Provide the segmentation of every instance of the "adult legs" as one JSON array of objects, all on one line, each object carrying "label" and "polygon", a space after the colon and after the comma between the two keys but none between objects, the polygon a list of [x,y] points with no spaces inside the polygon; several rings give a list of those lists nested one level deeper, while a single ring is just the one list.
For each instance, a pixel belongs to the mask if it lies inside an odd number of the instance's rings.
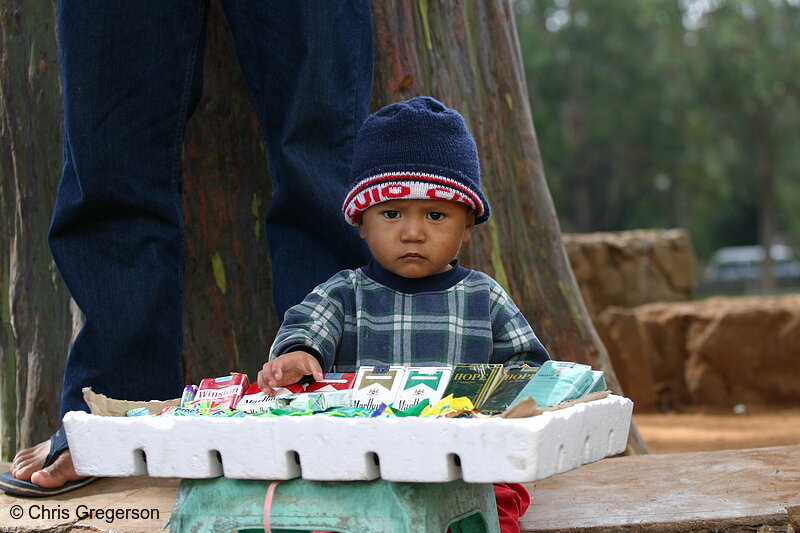
[{"label": "adult legs", "polygon": [[131,400],[163,399],[179,395],[182,385],[180,350],[182,318],[183,235],[181,205],[181,148],[187,119],[199,99],[201,88],[201,59],[207,4],[203,1],[165,2],[159,1],[65,1],[59,3],[59,28],[64,96],[64,165],[50,232],[50,249],[63,280],[85,317],[85,325],[74,342],[67,362],[62,400],[62,412],[85,408],[80,387],[90,386],[96,391]]},{"label": "adult legs", "polygon": [[[180,203],[180,151],[186,122],[200,95],[205,1],[169,2],[63,1],[58,5],[65,103],[65,163],[49,240],[58,269],[87,320],[67,359],[61,412],[86,408],[80,392],[84,385],[118,398],[145,399],[175,397],[181,388],[180,355],[183,257]],[[275,194],[267,218],[276,305],[281,313],[337,270],[366,263],[367,250],[340,216],[355,132],[367,114],[372,75],[372,44],[368,2],[301,2],[285,4],[273,11],[257,2],[240,2],[225,6],[268,147]],[[48,450],[45,443],[19,453],[11,470],[15,476],[45,486],[57,486],[76,476],[68,455],[61,456],[50,469],[53,477],[37,472]]]},{"label": "adult legs", "polygon": [[373,72],[373,48],[370,4],[367,0],[305,0],[301,2],[272,2],[233,0],[223,4],[234,37],[238,56],[267,145],[272,179],[273,197],[266,216],[266,232],[272,264],[273,290],[276,308],[281,318],[288,307],[300,302],[313,288],[341,269],[360,267],[368,261],[368,250],[352,228],[346,224],[340,211],[348,182],[355,133],[368,114]]}]

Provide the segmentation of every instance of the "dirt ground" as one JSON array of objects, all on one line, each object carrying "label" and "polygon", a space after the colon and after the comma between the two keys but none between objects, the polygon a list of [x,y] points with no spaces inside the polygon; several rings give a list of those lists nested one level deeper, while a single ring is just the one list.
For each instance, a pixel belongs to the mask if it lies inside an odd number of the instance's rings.
[{"label": "dirt ground", "polygon": [[748,410],[741,414],[730,412],[695,412],[660,414],[634,414],[633,419],[652,453],[656,454],[753,448],[800,444],[800,408],[791,408]]}]

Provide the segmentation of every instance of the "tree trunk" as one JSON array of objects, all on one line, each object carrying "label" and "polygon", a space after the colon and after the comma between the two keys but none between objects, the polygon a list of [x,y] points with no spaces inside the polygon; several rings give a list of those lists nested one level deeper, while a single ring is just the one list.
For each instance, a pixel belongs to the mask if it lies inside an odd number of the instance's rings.
[{"label": "tree trunk", "polygon": [[266,152],[236,57],[234,46],[220,3],[214,0],[210,8],[206,51],[204,59],[204,95],[188,126],[184,150],[184,189],[183,198],[186,250],[183,363],[186,383],[199,383],[201,378],[225,375],[232,371],[246,372],[253,378],[264,362],[278,326],[278,320],[272,303],[270,263],[263,228],[263,223],[271,192]]},{"label": "tree trunk", "polygon": [[2,326],[0,330],[0,450],[3,458],[9,458],[18,447],[28,446],[47,436],[59,423],[59,401],[66,351],[70,340],[71,324],[68,295],[57,274],[47,246],[47,235],[62,160],[61,143],[62,106],[55,22],[55,7],[52,3],[15,0],[0,5],[0,197],[0,294],[2,310]]},{"label": "tree trunk", "polygon": [[777,287],[771,250],[775,239],[775,221],[776,217],[774,172],[773,167],[774,156],[770,137],[771,133],[771,109],[767,108],[759,110],[752,120],[754,132],[754,147],[755,175],[758,186],[758,240],[764,251],[764,257],[760,269],[760,292],[767,294],[774,293]]},{"label": "tree trunk", "polygon": [[[434,96],[463,113],[476,140],[480,154],[484,192],[494,209],[489,222],[474,234],[473,242],[461,252],[466,264],[496,277],[516,302],[554,358],[582,362],[604,370],[610,389],[622,392],[606,351],[595,330],[584,304],[563,245],[558,222],[546,182],[533,126],[511,1],[498,0],[490,2],[415,2],[401,1],[373,3],[376,51],[376,82],[373,92],[373,107],[424,94]],[[629,452],[646,452],[646,447],[636,428],[632,426],[629,441]]]}]

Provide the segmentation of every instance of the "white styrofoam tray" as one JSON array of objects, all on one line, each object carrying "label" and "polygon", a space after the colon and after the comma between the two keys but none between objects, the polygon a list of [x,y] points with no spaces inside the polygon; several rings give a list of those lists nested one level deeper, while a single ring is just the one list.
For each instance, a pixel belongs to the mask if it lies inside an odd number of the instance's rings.
[{"label": "white styrofoam tray", "polygon": [[626,446],[633,406],[628,398],[614,395],[528,418],[447,419],[425,418],[341,418],[322,415],[297,417],[104,417],[81,412],[68,412],[63,420],[77,474],[88,476],[135,476],[148,474],[157,477],[208,478],[223,475],[230,478],[282,480],[300,477],[311,480],[367,480],[379,478],[400,482],[444,482],[459,479],[472,483],[536,481],[624,451]]}]

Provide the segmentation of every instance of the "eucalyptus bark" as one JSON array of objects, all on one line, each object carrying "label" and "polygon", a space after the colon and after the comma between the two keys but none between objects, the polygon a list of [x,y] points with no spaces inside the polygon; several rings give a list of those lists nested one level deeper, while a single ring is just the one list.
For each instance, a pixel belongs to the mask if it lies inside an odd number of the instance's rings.
[{"label": "eucalyptus bark", "polygon": [[[376,51],[376,81],[373,93],[373,107],[424,94],[436,97],[463,114],[476,140],[481,159],[482,186],[494,211],[489,221],[474,234],[472,243],[461,251],[465,265],[487,272],[503,285],[528,319],[554,359],[583,362],[603,370],[609,387],[618,393],[622,391],[605,349],[595,330],[584,304],[562,242],[560,229],[542,165],[529,105],[523,66],[511,2],[507,0],[450,2],[446,1],[413,1],[373,2]],[[636,428],[632,424],[628,448],[631,453],[646,452],[647,448]]]},{"label": "eucalyptus bark", "polygon": [[266,151],[237,60],[233,41],[219,2],[213,1],[210,6],[206,51],[204,58],[204,96],[188,124],[184,150],[184,179],[183,198],[186,256],[184,309],[183,358],[185,382],[198,384],[201,378],[225,375],[232,371],[245,372],[253,378],[264,362],[279,322],[272,302],[271,271],[263,224],[271,193]]},{"label": "eucalyptus bark", "polygon": [[773,144],[770,138],[773,110],[767,106],[752,117],[751,124],[753,124],[754,140],[753,146],[755,166],[755,175],[758,186],[758,241],[764,251],[763,261],[760,268],[760,291],[767,294],[774,293],[777,286],[777,282],[774,271],[774,263],[771,252],[775,237],[776,203]]},{"label": "eucalyptus bark", "polygon": [[2,326],[0,330],[0,452],[3,458],[9,458],[17,448],[33,444],[50,433],[59,423],[59,399],[66,352],[72,330],[68,295],[57,274],[47,244],[47,234],[62,160],[61,143],[62,107],[54,3],[13,0],[0,5],[0,253]]}]

